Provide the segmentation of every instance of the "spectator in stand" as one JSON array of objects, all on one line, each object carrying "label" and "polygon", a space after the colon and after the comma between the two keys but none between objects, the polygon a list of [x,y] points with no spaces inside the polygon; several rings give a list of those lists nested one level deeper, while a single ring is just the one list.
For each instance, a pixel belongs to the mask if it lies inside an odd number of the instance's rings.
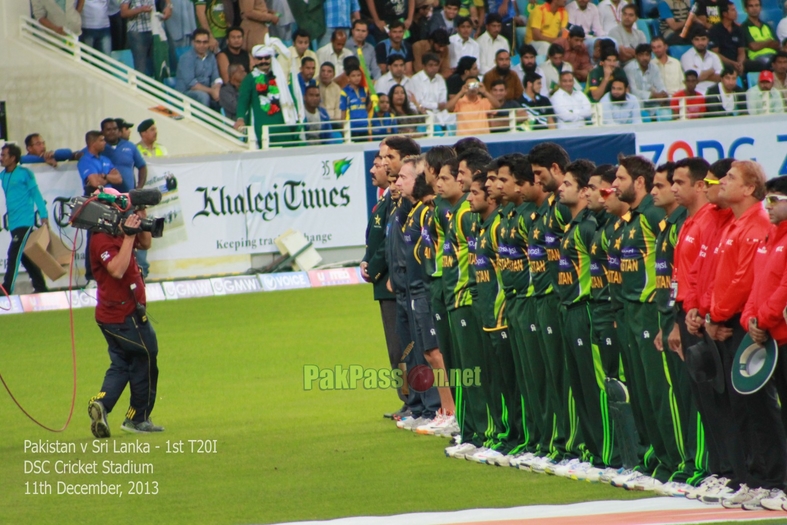
[{"label": "spectator in stand", "polygon": [[528,44],[524,44],[519,51],[520,59],[519,64],[511,68],[517,73],[524,86],[524,78],[529,73],[536,73],[543,77],[543,72],[537,64],[536,58],[537,53],[534,47]]},{"label": "spectator in stand", "polygon": [[585,82],[592,67],[589,54],[586,46],[584,42],[585,38],[585,32],[583,28],[579,26],[574,26],[569,31],[568,38],[559,38],[555,42],[563,47],[564,51],[563,60],[571,65],[575,78],[581,82]]},{"label": "spectator in stand", "polygon": [[176,90],[213,109],[218,109],[219,96],[222,80],[219,74],[216,59],[213,53],[209,52],[210,40],[210,33],[205,28],[199,28],[194,31],[192,48],[181,56],[177,73]]},{"label": "spectator in stand", "polygon": [[169,155],[166,147],[157,142],[157,127],[153,119],[146,119],[139,124],[137,128],[141,140],[135,145],[143,157],[160,157]]},{"label": "spectator in stand", "polygon": [[636,49],[635,59],[625,66],[624,70],[628,80],[630,92],[640,101],[643,108],[649,110],[661,105],[662,102],[668,99],[669,95],[663,81],[658,67],[651,60],[651,44],[640,44]]},{"label": "spectator in stand", "polygon": [[631,3],[623,7],[621,23],[609,31],[609,37],[615,40],[617,44],[620,60],[623,65],[634,59],[636,47],[641,44],[645,44],[649,41],[644,32],[636,27],[637,15],[637,7]]},{"label": "spectator in stand", "polygon": [[314,79],[316,67],[315,61],[309,57],[303,57],[301,67],[298,76],[299,87],[303,96],[306,92],[306,88],[312,86],[317,87],[316,79]]},{"label": "spectator in stand", "polygon": [[275,25],[279,23],[279,17],[276,12],[268,9],[265,0],[238,0],[239,11],[241,19],[240,26],[244,31],[244,41],[243,48],[249,53],[254,46],[263,44],[267,33],[269,24]]},{"label": "spectator in stand", "polygon": [[770,27],[760,19],[761,7],[761,0],[745,0],[746,4],[747,20],[743,22],[742,27],[746,39],[747,53],[749,62],[746,65],[747,71],[761,71],[769,68],[771,59],[779,49],[779,43],[776,39]]},{"label": "spectator in stand", "polygon": [[630,3],[626,0],[602,0],[598,5],[602,27],[606,34],[609,35],[610,31],[621,23],[622,19],[622,12],[624,7]]},{"label": "spectator in stand", "polygon": [[427,53],[435,53],[440,59],[440,75],[447,79],[452,74],[452,69],[450,65],[449,48],[450,44],[449,40],[449,36],[445,29],[439,28],[431,32],[428,39],[414,43],[412,47],[413,55],[413,74],[417,73],[423,70],[423,56]]},{"label": "spectator in stand", "polygon": [[323,8],[325,19],[325,32],[318,45],[320,48],[326,46],[333,41],[333,33],[341,29],[346,35],[350,34],[353,21],[360,19],[360,5],[358,0],[323,0]]},{"label": "spectator in stand", "polygon": [[614,40],[613,40],[608,37],[597,38],[594,42],[591,58],[591,63],[594,68],[602,62],[601,56],[606,51],[613,51],[617,54],[617,45]]},{"label": "spectator in stand", "polygon": [[405,26],[400,20],[389,24],[389,38],[381,41],[376,46],[376,57],[382,73],[387,73],[387,60],[389,56],[396,54],[403,56],[405,60],[405,71],[408,76],[413,75],[413,53],[410,44],[404,41]]},{"label": "spectator in stand", "polygon": [[79,2],[60,2],[52,0],[30,0],[32,17],[45,27],[61,35],[66,35],[71,34],[77,36],[81,35],[82,21],[80,10],[77,9]]},{"label": "spectator in stand", "polygon": [[[378,43],[384,40],[390,34],[390,30],[394,25],[403,21],[404,30],[408,30],[413,23],[416,3],[415,0],[399,0],[395,1],[387,0],[365,0],[374,25],[370,28],[373,36]],[[378,64],[384,64],[387,62],[378,55]],[[388,35],[386,33],[386,27],[387,25]]]},{"label": "spectator in stand", "polygon": [[477,78],[480,76],[477,64],[477,58],[468,56],[461,58],[454,72],[446,81],[447,91],[449,98],[458,94],[466,82],[468,78]]},{"label": "spectator in stand", "polygon": [[[627,79],[626,74],[619,66],[618,55],[613,49],[605,48],[602,54],[600,63],[589,73],[585,91],[594,103],[599,101],[611,88],[611,81],[613,78],[618,79]],[[564,82],[561,76],[561,87]]]},{"label": "spectator in stand", "polygon": [[480,51],[479,62],[479,70],[482,76],[495,67],[497,54],[501,50],[510,51],[510,46],[509,41],[504,37],[500,35],[502,28],[502,18],[497,12],[492,12],[486,16],[486,31],[476,38]]},{"label": "spectator in stand", "polygon": [[499,107],[498,103],[488,92],[482,83],[469,77],[458,96],[449,101],[447,109],[456,114],[457,135],[473,135],[490,133],[489,118],[493,116],[492,110]]},{"label": "spectator in stand", "polygon": [[345,71],[348,78],[348,84],[342,91],[340,102],[340,108],[342,112],[342,120],[350,120],[351,132],[352,136],[356,138],[362,138],[368,136],[369,116],[369,111],[371,108],[371,100],[368,93],[365,88],[361,86],[362,74],[359,66],[353,66]]},{"label": "spectator in stand", "polygon": [[237,119],[237,105],[240,86],[243,79],[247,73],[241,64],[231,64],[229,67],[229,80],[221,85],[219,103],[224,112],[225,117],[234,121]]},{"label": "spectator in stand", "polygon": [[304,127],[305,137],[309,144],[321,144],[330,139],[332,128],[329,122],[331,120],[326,110],[320,106],[320,92],[318,87],[314,85],[307,86],[303,99],[304,101]]},{"label": "spectator in stand", "polygon": [[224,0],[194,0],[195,12],[199,27],[207,30],[210,37],[209,48],[213,53],[217,53],[225,44],[227,28],[234,26],[234,10],[227,9],[233,4],[229,4]]},{"label": "spectator in stand", "polygon": [[627,92],[629,82],[625,79],[612,79],[610,91],[603,96],[600,102],[602,117],[602,124],[607,125],[634,124],[642,123],[640,104],[637,97]]},{"label": "spectator in stand", "polygon": [[517,113],[517,119],[527,119],[530,123],[531,129],[555,129],[555,125],[554,112],[549,98],[541,95],[542,85],[541,87],[542,79],[540,75],[536,73],[529,73],[525,75],[525,82],[523,95],[516,102],[523,110]]},{"label": "spectator in stand", "polygon": [[423,57],[424,69],[420,72],[412,77],[411,85],[412,99],[418,112],[422,114],[426,113],[430,113],[435,115],[436,122],[444,125],[447,121],[445,110],[448,98],[447,93],[446,83],[442,76],[438,75],[439,67],[439,58],[433,54],[428,54]]},{"label": "spectator in stand", "polygon": [[[489,14],[496,14],[500,15],[502,24],[502,33],[512,37],[514,32],[515,18],[517,18],[517,13],[516,2],[509,0],[487,0],[486,4],[488,8],[486,11]],[[524,18],[520,18],[521,25],[525,25],[526,22]],[[473,2],[477,4],[483,2]]]},{"label": "spectator in stand", "polygon": [[111,53],[112,47],[110,26],[108,8],[108,0],[84,0],[81,15],[81,24],[82,32],[79,39],[82,43],[99,51],[107,55]]},{"label": "spectator in stand", "polygon": [[773,73],[767,70],[760,72],[757,85],[748,89],[746,93],[746,102],[749,115],[780,114],[785,112],[784,104],[784,100],[780,93],[773,89]]},{"label": "spectator in stand", "polygon": [[[137,148],[129,141],[122,138],[116,120],[108,117],[101,122],[101,132],[107,142],[102,155],[108,158],[121,174],[122,178],[122,184],[113,184],[113,187],[122,193],[138,188],[143,188],[147,178],[147,169],[146,162]],[[135,177],[135,168],[137,172]]]},{"label": "spectator in stand", "polygon": [[341,98],[341,88],[334,82],[335,72],[335,67],[333,63],[329,62],[324,62],[320,67],[319,84],[321,103],[322,107],[328,112],[331,120],[341,120],[340,102]]},{"label": "spectator in stand", "polygon": [[303,29],[299,28],[293,35],[293,45],[289,47],[289,58],[280,53],[277,57],[277,59],[282,68],[283,73],[288,79],[290,76],[290,72],[294,70],[299,70],[303,58],[309,57],[315,60],[315,63],[320,64],[316,53],[310,49],[311,38],[310,33]]},{"label": "spectator in stand", "polygon": [[[120,10],[120,0],[109,0],[108,7],[108,14],[109,18],[112,43],[112,50],[121,50],[126,49],[126,21],[121,17]],[[190,0],[180,0],[183,1],[188,1],[189,5],[193,5]]]},{"label": "spectator in stand", "polygon": [[774,76],[774,83],[773,88],[781,93],[787,103],[787,52],[779,51],[773,58],[772,65]]},{"label": "spectator in stand", "polygon": [[348,70],[356,67],[360,68],[360,62],[359,58],[353,55],[345,58],[342,64],[343,68],[343,72],[339,75],[334,78],[334,82],[342,89],[347,86],[349,82],[347,74]]},{"label": "spectator in stand", "polygon": [[243,47],[244,35],[244,31],[241,27],[235,26],[227,30],[226,46],[221,52],[216,55],[216,61],[219,73],[223,83],[229,82],[229,66],[233,64],[240,65],[247,74],[251,71],[250,60],[250,55]]},{"label": "spectator in stand", "polygon": [[390,100],[387,93],[380,93],[378,96],[378,109],[374,113],[371,126],[372,128],[372,135],[376,137],[398,134],[395,116],[391,110]]},{"label": "spectator in stand", "polygon": [[408,30],[410,34],[406,40],[411,45],[419,41],[426,39],[429,33],[429,25],[432,14],[433,4],[432,0],[415,0],[415,8],[413,21]]},{"label": "spectator in stand", "polygon": [[522,95],[523,87],[517,75],[511,70],[510,65],[511,62],[508,50],[499,50],[495,57],[496,67],[487,72],[483,77],[483,82],[488,92],[492,93],[493,83],[498,80],[502,80],[505,86],[505,100],[511,101],[517,99]]},{"label": "spectator in stand", "polygon": [[706,90],[714,84],[720,81],[720,77],[722,66],[720,58],[714,53],[708,50],[708,43],[709,41],[707,32],[703,27],[698,27],[694,32],[692,39],[692,48],[685,52],[681,58],[681,65],[684,72],[693,71],[698,72],[699,83],[696,88],[699,92],[704,94]]},{"label": "spectator in stand", "polygon": [[473,32],[473,25],[469,18],[460,16],[457,20],[457,33],[449,37],[450,44],[449,49],[449,64],[452,69],[456,68],[460,58],[469,56],[478,59],[480,58],[480,48],[477,42],[471,36]]},{"label": "spectator in stand", "polygon": [[662,37],[654,37],[651,43],[651,48],[656,58],[654,62],[658,68],[660,76],[669,96],[673,96],[678,91],[684,89],[683,73],[680,61],[668,54],[668,46]]},{"label": "spectator in stand", "polygon": [[[170,68],[176,72],[178,62],[177,49],[191,46],[191,36],[197,27],[194,3],[190,0],[171,0],[172,10],[172,14],[168,19],[164,21],[164,25],[169,49],[169,56]],[[112,26],[112,18],[110,15],[110,23]]]},{"label": "spectator in stand", "polygon": [[534,46],[538,54],[546,54],[549,45],[559,38],[565,36],[568,23],[568,14],[565,8],[566,0],[545,0],[545,3],[534,8],[528,21],[525,39],[525,42]]},{"label": "spectator in stand", "polygon": [[342,29],[336,29],[331,35],[329,43],[317,50],[317,62],[321,64],[328,62],[335,64],[343,64],[345,58],[354,56],[353,52],[346,48],[347,36],[346,32]]},{"label": "spectator in stand", "polygon": [[575,80],[573,76],[570,72],[563,72],[560,77],[560,87],[551,98],[553,109],[556,117],[558,129],[574,129],[584,127],[587,119],[591,118],[592,110],[591,104],[587,96],[579,90],[574,89],[574,84]]},{"label": "spectator in stand", "polygon": [[697,29],[703,27],[708,30],[714,25],[721,22],[721,7],[730,1],[728,0],[695,0],[691,8],[691,12],[696,16],[696,20],[691,26],[688,31],[683,31],[687,34],[689,34]]},{"label": "spectator in stand", "polygon": [[737,9],[733,3],[728,3],[720,7],[722,19],[720,23],[713,25],[708,33],[709,39],[712,44],[711,51],[718,55],[723,65],[731,66],[741,77],[744,73],[744,64],[746,57],[746,50],[745,35],[742,29],[737,23]]},{"label": "spectator in stand", "polygon": [[153,36],[151,22],[151,18],[155,8],[155,0],[121,0],[121,16],[127,20],[127,28],[126,35],[128,46],[132,53],[135,70],[149,76],[153,73],[152,51],[153,47]]},{"label": "spectator in stand", "polygon": [[351,37],[347,42],[345,47],[360,59],[362,57],[371,76],[370,80],[380,78],[381,72],[377,62],[375,47],[365,41],[369,33],[369,22],[363,19],[357,19],[352,22]]},{"label": "spectator in stand", "polygon": [[687,70],[684,75],[684,79],[685,89],[677,92],[673,95],[670,104],[675,117],[681,116],[681,104],[685,104],[685,117],[688,119],[702,118],[706,110],[706,105],[704,95],[696,89],[699,81],[699,76],[697,72],[693,70]]},{"label": "spectator in stand", "polygon": [[706,103],[706,117],[722,117],[746,115],[747,111],[746,106],[746,92],[737,85],[738,76],[735,68],[729,65],[725,65],[722,71],[721,82],[709,88],[705,95]]},{"label": "spectator in stand", "polygon": [[429,33],[431,34],[437,29],[444,29],[449,37],[457,32],[457,19],[461,4],[461,0],[446,0],[442,8],[434,12],[430,21],[429,28]]},{"label": "spectator in stand", "polygon": [[569,24],[574,27],[582,27],[589,40],[587,45],[592,45],[593,37],[601,37],[607,34],[601,23],[599,10],[597,6],[589,0],[577,0],[567,4],[566,8],[569,18]]},{"label": "spectator in stand", "polygon": [[[548,52],[548,61],[544,62],[540,68],[540,73],[542,76],[543,95],[550,96],[560,87],[560,75],[564,72],[573,72],[572,64],[563,61],[564,53],[564,49],[560,44],[554,43],[550,45]],[[582,89],[575,81],[575,89]]]},{"label": "spectator in stand", "polygon": [[422,120],[417,117],[419,114],[411,103],[410,98],[404,88],[399,85],[395,85],[390,90],[388,96],[390,102],[391,110],[394,116],[398,133],[410,135],[414,134],[417,130],[417,126]]},{"label": "spectator in stand", "polygon": [[659,28],[662,36],[666,43],[673,45],[687,45],[690,43],[680,36],[686,24],[690,10],[691,0],[662,0],[658,3],[659,23]]},{"label": "spectator in stand", "polygon": [[[510,126],[510,111],[504,111],[508,110],[520,108],[520,104],[513,100],[506,100],[506,88],[505,81],[498,79],[492,82],[491,89],[488,90],[492,98],[497,101],[500,111],[494,112],[491,117],[490,128],[492,133],[513,131]],[[515,116],[517,112],[513,112]]]},{"label": "spectator in stand", "polygon": [[57,167],[58,161],[78,160],[82,156],[83,151],[74,152],[67,148],[62,148],[55,151],[47,151],[45,139],[38,133],[31,133],[25,139],[26,153],[20,160],[20,164],[25,164],[46,163],[53,167]]},{"label": "spectator in stand", "polygon": [[411,82],[411,78],[405,75],[405,67],[404,58],[400,55],[392,55],[389,59],[388,68],[388,72],[377,80],[374,85],[376,93],[380,93],[387,94],[394,85],[400,85],[404,87],[406,91],[410,94],[412,89]]}]

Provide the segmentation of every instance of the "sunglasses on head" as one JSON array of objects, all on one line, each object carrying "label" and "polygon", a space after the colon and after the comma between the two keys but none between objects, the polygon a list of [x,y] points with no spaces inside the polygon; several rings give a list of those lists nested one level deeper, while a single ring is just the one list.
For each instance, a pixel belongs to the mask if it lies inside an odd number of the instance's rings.
[{"label": "sunglasses on head", "polygon": [[706,186],[720,185],[720,180],[708,178],[704,178],[703,180]]},{"label": "sunglasses on head", "polygon": [[774,206],[781,202],[787,201],[787,196],[783,195],[772,194],[768,194],[765,198],[766,203],[769,205]]},{"label": "sunglasses on head", "polygon": [[615,189],[613,188],[606,188],[598,190],[603,198],[608,198],[613,194],[615,193]]}]

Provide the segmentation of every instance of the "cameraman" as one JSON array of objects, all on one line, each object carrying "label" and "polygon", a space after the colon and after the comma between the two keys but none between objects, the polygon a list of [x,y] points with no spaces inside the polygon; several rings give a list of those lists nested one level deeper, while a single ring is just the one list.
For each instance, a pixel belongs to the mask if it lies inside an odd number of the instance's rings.
[{"label": "cameraman", "polygon": [[24,253],[25,245],[35,223],[35,210],[37,209],[43,224],[48,225],[48,216],[45,202],[41,194],[32,171],[19,165],[22,154],[20,148],[14,144],[5,144],[0,153],[0,164],[3,169],[0,173],[0,180],[5,197],[8,217],[8,228],[12,236],[8,252],[7,269],[2,286],[8,295],[13,293],[20,261],[27,271],[33,285],[34,293],[46,292],[47,288],[42,272]]},{"label": "cameraman", "polygon": [[[106,416],[113,408],[128,383],[130,388],[130,405],[121,428],[125,431],[139,433],[160,432],[165,429],[153,424],[149,418],[155,403],[158,374],[157,361],[158,345],[156,335],[145,314],[146,297],[144,283],[138,266],[133,256],[133,249],[149,249],[151,242],[151,233],[138,231],[144,211],[137,211],[126,219],[123,226],[124,233],[115,236],[105,233],[93,233],[90,242],[90,260],[98,291],[95,315],[98,324],[107,341],[111,364],[106,373],[101,391],[89,401],[89,414],[92,420],[91,431],[96,438],[105,438],[111,436]],[[117,190],[104,190],[113,193]]]}]

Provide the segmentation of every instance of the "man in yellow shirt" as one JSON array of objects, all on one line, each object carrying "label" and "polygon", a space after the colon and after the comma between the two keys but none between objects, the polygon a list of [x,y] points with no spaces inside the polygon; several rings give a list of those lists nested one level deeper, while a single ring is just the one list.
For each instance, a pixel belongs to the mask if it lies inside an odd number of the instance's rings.
[{"label": "man in yellow shirt", "polygon": [[141,140],[136,144],[137,148],[144,157],[157,157],[169,155],[166,148],[157,142],[157,128],[153,119],[146,119],[138,125],[137,130],[140,136]]},{"label": "man in yellow shirt", "polygon": [[536,49],[539,55],[546,55],[549,46],[557,39],[563,37],[567,37],[568,13],[565,8],[566,0],[546,0],[545,3],[534,8],[528,21],[525,38],[525,42],[533,45]]}]

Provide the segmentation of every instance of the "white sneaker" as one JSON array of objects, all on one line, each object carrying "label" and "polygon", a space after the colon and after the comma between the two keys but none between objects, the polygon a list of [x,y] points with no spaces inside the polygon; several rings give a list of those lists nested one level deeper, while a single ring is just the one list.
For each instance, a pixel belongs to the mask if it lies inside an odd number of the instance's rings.
[{"label": "white sneaker", "polygon": [[707,504],[716,504],[721,503],[722,499],[731,495],[736,491],[726,485],[730,481],[726,478],[719,478],[718,483],[714,486],[709,488],[700,496],[699,500]]},{"label": "white sneaker", "polygon": [[511,463],[517,456],[510,454],[502,454],[498,457],[488,458],[487,460],[487,464],[503,467],[508,467],[512,466]]},{"label": "white sneaker", "polygon": [[553,466],[557,464],[555,461],[547,457],[543,457],[539,458],[537,457],[527,464],[521,461],[520,462],[520,470],[529,470],[534,473],[545,474],[547,466]]},{"label": "white sneaker", "polygon": [[557,463],[551,462],[545,465],[544,466],[544,470],[547,474],[551,475],[555,475],[556,470],[561,467],[568,465],[570,461],[575,461],[566,458]]},{"label": "white sneaker", "polygon": [[654,492],[658,495],[672,497],[685,497],[686,493],[693,488],[690,485],[679,482],[668,482],[654,488]]},{"label": "white sneaker", "polygon": [[441,436],[448,437],[454,434],[459,432],[459,428],[456,422],[455,414],[448,416],[443,416],[442,423],[434,428],[433,435],[437,436]]},{"label": "white sneaker", "polygon": [[549,469],[546,472],[560,477],[568,477],[570,471],[578,467],[582,462],[578,459],[574,458],[564,463],[566,464],[555,466],[551,473]]},{"label": "white sneaker", "polygon": [[437,414],[435,418],[430,422],[424,425],[419,426],[413,430],[418,434],[425,435],[434,435],[436,429],[441,427],[446,422],[446,417],[441,414]]},{"label": "white sneaker", "polygon": [[594,468],[592,464],[588,462],[581,462],[579,465],[572,469],[568,473],[568,477],[573,480],[583,481],[587,478],[587,474],[590,470]]},{"label": "white sneaker", "polygon": [[529,470],[530,464],[539,457],[533,453],[529,452],[524,452],[516,455],[510,462],[510,466],[517,468],[526,467],[527,470]]},{"label": "white sneaker", "polygon": [[749,488],[747,485],[742,483],[737,491],[733,493],[725,495],[721,500],[722,507],[730,509],[741,508],[744,503],[750,500],[753,496],[754,490]]},{"label": "white sneaker", "polygon": [[397,428],[402,429],[403,429],[405,424],[409,421],[415,419],[411,416],[407,416],[402,418],[398,421],[396,423]]},{"label": "white sneaker", "polygon": [[614,477],[616,477],[624,471],[623,467],[617,468],[609,467],[604,469],[596,468],[589,469],[585,478],[587,482],[600,482],[609,484]]},{"label": "white sneaker", "polygon": [[708,490],[716,487],[720,483],[720,479],[724,479],[725,480],[723,484],[726,484],[726,478],[721,478],[714,474],[705,478],[701,483],[701,484],[688,491],[686,494],[686,498],[696,500],[700,499]]},{"label": "white sneaker", "polygon": [[777,489],[773,489],[768,497],[764,498],[760,501],[761,506],[765,509],[775,511],[784,510],[783,506],[787,501],[787,495],[784,491]]},{"label": "white sneaker", "polygon": [[483,446],[476,449],[476,451],[471,454],[466,454],[465,459],[469,461],[473,461],[478,463],[482,463],[481,458],[485,453],[490,451],[491,449]]},{"label": "white sneaker", "polygon": [[471,443],[465,443],[457,447],[457,448],[451,456],[456,459],[465,459],[467,454],[471,455],[475,453],[478,449]]},{"label": "white sneaker", "polygon": [[[486,451],[481,453],[476,453],[471,460],[486,464],[491,464],[499,458],[506,457],[501,453],[492,449],[487,449]],[[492,463],[489,462],[492,461]]]},{"label": "white sneaker", "polygon": [[784,493],[779,489],[775,489],[771,490],[763,488],[750,490],[751,499],[743,503],[742,508],[749,511],[759,510],[763,510],[762,500],[771,497],[772,493],[776,494],[780,492]]},{"label": "white sneaker", "polygon": [[623,488],[627,490],[646,491],[653,491],[656,487],[661,485],[661,482],[650,476],[640,473],[639,475],[630,479],[623,484]]},{"label": "white sneaker", "polygon": [[405,422],[401,428],[404,430],[413,431],[413,432],[420,426],[424,426],[431,423],[434,418],[430,419],[422,416],[416,419],[411,419]]},{"label": "white sneaker", "polygon": [[621,472],[616,476],[611,478],[609,482],[612,486],[620,488],[624,486],[624,484],[632,478],[641,474],[631,469],[626,469]]}]

